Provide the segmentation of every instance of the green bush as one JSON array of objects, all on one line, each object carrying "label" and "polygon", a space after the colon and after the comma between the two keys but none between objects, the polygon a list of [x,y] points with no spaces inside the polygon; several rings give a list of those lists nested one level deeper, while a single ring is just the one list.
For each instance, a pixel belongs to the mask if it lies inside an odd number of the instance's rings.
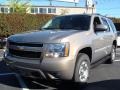
[{"label": "green bush", "polygon": [[42,27],[45,23],[53,17],[54,17],[54,15],[38,14],[35,15],[31,14],[19,14],[15,13],[13,14],[0,14],[0,37],[6,37],[10,35],[23,32],[31,30],[35,30]]}]

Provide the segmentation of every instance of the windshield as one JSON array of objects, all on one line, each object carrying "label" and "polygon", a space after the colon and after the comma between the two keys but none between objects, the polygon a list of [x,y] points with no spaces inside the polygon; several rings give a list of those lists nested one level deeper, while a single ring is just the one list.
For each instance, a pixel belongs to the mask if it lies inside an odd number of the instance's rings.
[{"label": "windshield", "polygon": [[60,29],[65,29],[80,30],[88,30],[90,25],[90,16],[86,15],[73,15],[69,16],[66,16],[56,17],[51,20],[44,26],[41,28],[46,30],[53,29],[57,29],[55,30],[59,29],[62,30]]}]

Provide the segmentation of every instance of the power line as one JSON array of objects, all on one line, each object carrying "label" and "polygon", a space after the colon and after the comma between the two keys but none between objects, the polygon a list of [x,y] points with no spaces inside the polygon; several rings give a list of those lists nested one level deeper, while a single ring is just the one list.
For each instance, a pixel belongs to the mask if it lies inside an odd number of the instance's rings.
[{"label": "power line", "polygon": [[113,8],[98,8],[96,9],[103,10],[120,10],[120,7],[117,7]]}]

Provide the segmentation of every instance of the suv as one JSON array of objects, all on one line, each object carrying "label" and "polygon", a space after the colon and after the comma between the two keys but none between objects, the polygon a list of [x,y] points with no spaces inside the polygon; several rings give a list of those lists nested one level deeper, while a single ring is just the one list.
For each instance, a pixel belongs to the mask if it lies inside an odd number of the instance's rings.
[{"label": "suv", "polygon": [[107,63],[113,63],[113,62],[115,58],[116,44],[117,44],[116,39],[117,34],[116,31],[115,27],[112,21],[106,17],[96,14],[89,15],[85,14],[81,15],[72,15],[58,16],[49,21],[46,25],[41,28],[42,29],[37,31],[31,32],[27,32],[22,34],[18,34],[10,36],[7,40],[7,46],[6,50],[4,54],[4,60],[9,67],[24,76],[33,76],[37,77],[40,75],[45,76],[43,77],[48,76],[58,78],[64,80],[74,80],[74,82],[85,83],[88,81],[88,80],[90,69],[97,62],[102,60],[103,61],[107,60]]}]

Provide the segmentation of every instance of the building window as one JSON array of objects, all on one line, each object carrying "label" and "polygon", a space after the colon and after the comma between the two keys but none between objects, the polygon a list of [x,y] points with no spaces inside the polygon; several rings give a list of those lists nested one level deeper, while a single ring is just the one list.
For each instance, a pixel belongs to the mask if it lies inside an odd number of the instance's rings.
[{"label": "building window", "polygon": [[48,13],[56,13],[56,8],[48,8]]},{"label": "building window", "polygon": [[10,13],[13,13],[14,11],[14,9],[12,8],[10,8]]},{"label": "building window", "polygon": [[38,11],[38,8],[35,8],[35,12],[37,15]]},{"label": "building window", "polygon": [[39,13],[44,14],[48,13],[47,12],[47,9],[45,8],[39,8]]},{"label": "building window", "polygon": [[9,8],[6,8],[2,7],[1,9],[1,13],[9,13]]},{"label": "building window", "polygon": [[38,14],[38,8],[31,8],[31,13],[36,14]]},{"label": "building window", "polygon": [[31,8],[31,13],[34,13],[34,8]]}]

